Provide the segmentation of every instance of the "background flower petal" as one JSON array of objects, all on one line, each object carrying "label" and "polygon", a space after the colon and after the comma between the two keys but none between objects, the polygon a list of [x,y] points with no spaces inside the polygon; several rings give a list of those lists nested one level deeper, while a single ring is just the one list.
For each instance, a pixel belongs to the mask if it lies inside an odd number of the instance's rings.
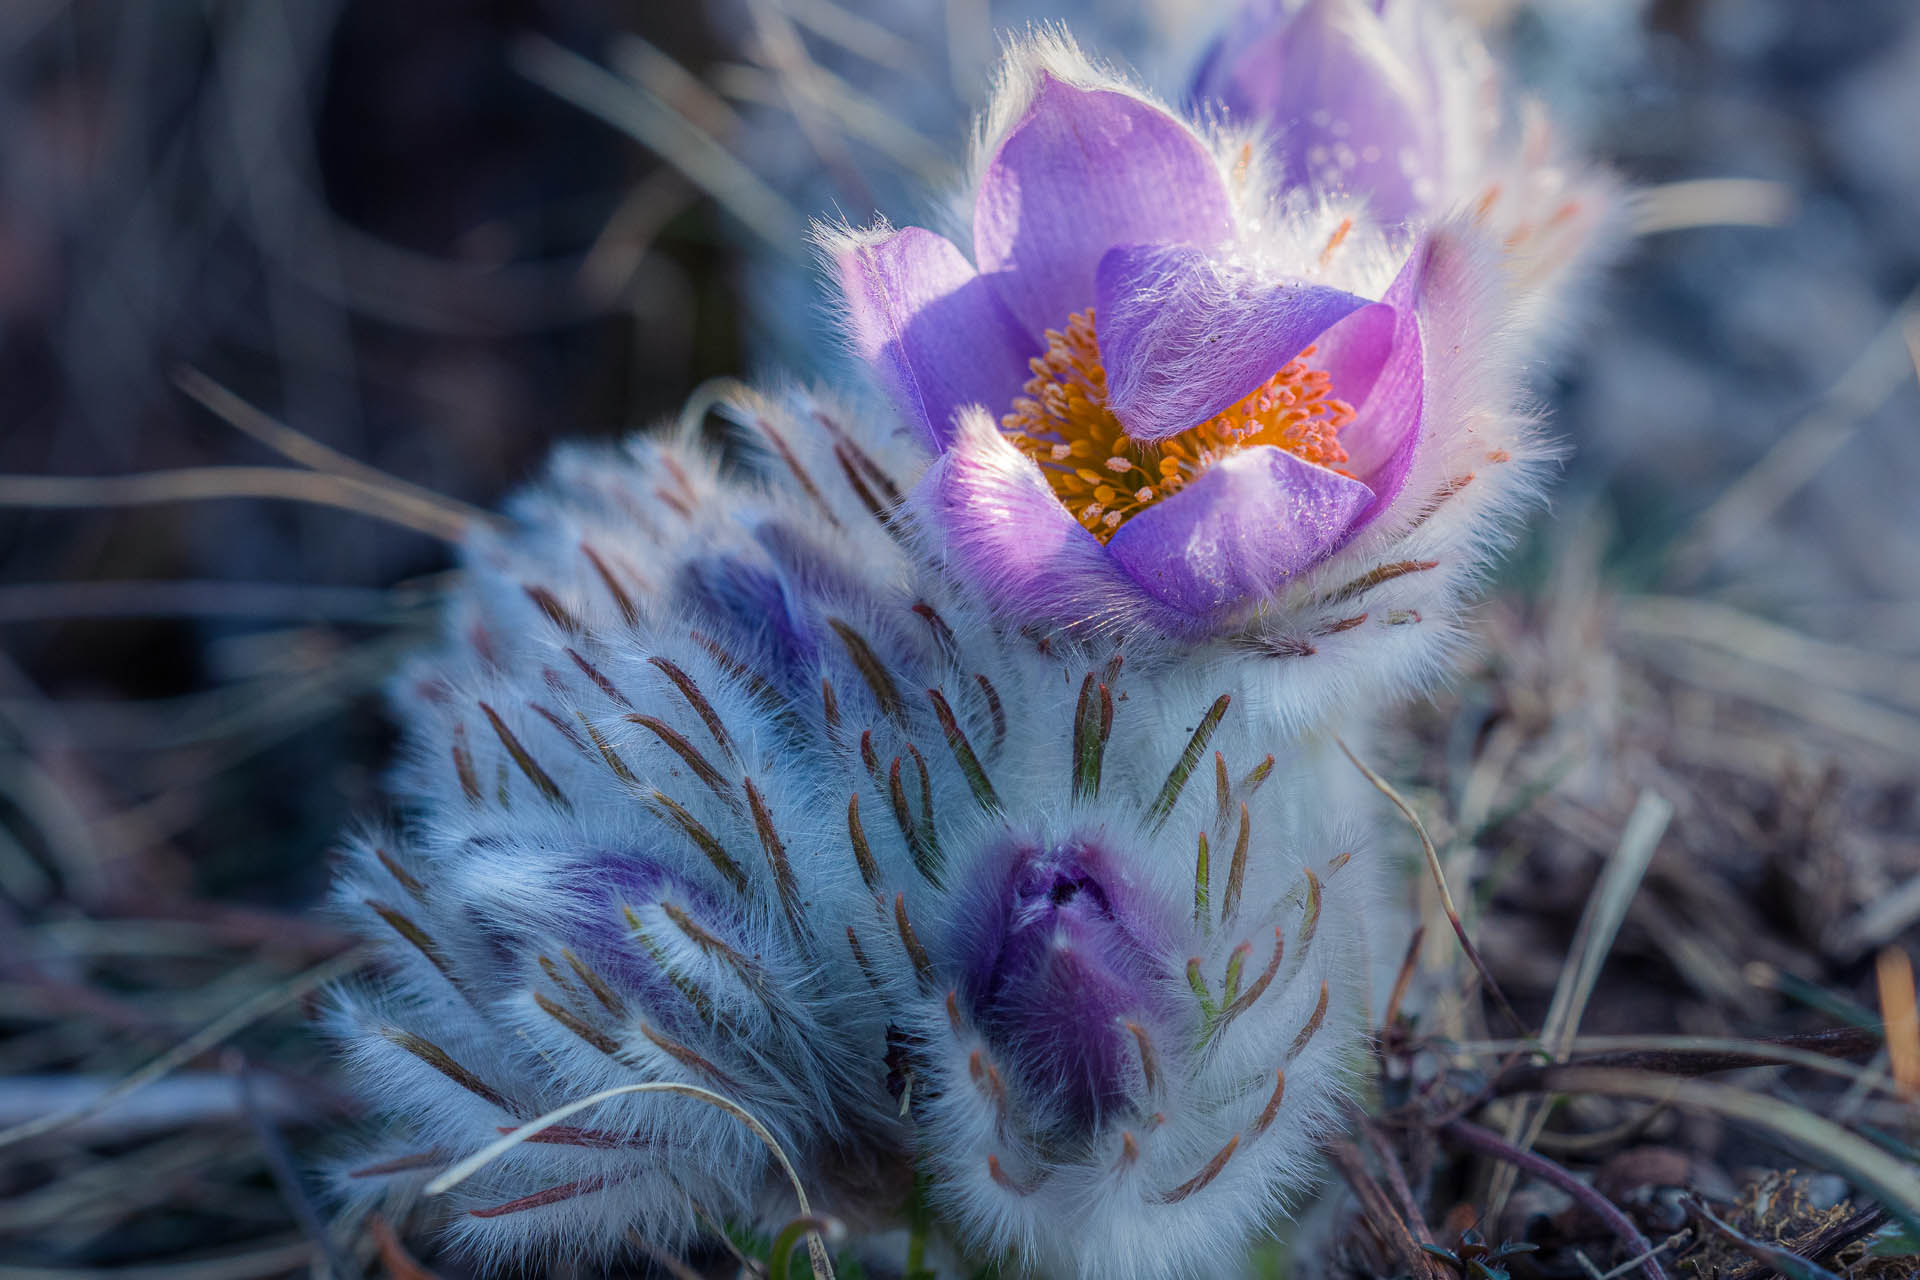
[{"label": "background flower petal", "polygon": [[1196,622],[1269,596],[1290,576],[1319,562],[1344,542],[1374,494],[1362,482],[1301,460],[1279,449],[1262,446],[1228,456],[1179,493],[1133,518],[1117,532],[1106,548],[1117,564],[1152,597]]},{"label": "background flower petal", "polygon": [[[1191,428],[1250,394],[1325,330],[1364,305],[1366,300],[1339,290],[1295,280],[1267,284],[1227,274],[1202,251],[1186,246],[1134,246],[1116,248],[1101,259],[1097,274],[1096,328],[1108,387],[1108,406],[1136,439],[1157,439]],[[1336,394],[1351,398],[1336,379]]]},{"label": "background flower petal", "polygon": [[1289,20],[1281,16],[1277,5],[1259,5],[1234,25],[1205,59],[1192,87],[1195,100],[1221,102],[1236,120],[1266,124],[1287,184],[1366,197],[1383,223],[1399,223],[1437,198],[1442,165],[1427,74],[1395,47],[1374,8],[1357,0],[1311,0]]},{"label": "background flower petal", "polygon": [[836,265],[847,310],[849,331],[857,353],[870,364],[906,415],[934,450],[944,448],[952,433],[952,416],[960,406],[979,403],[995,414],[1005,411],[1028,377],[1029,345],[1004,307],[955,245],[931,231],[911,226],[875,243],[853,246],[836,253]]},{"label": "background flower petal", "polygon": [[979,267],[1030,336],[1063,326],[1069,315],[1093,305],[1095,269],[1103,254],[1115,245],[1146,242],[1216,245],[1232,235],[1232,217],[1227,191],[1210,152],[1185,124],[1159,107],[1119,91],[1080,89],[1043,72],[1032,105],[1000,146],[986,170],[977,195],[974,219],[975,255]]}]

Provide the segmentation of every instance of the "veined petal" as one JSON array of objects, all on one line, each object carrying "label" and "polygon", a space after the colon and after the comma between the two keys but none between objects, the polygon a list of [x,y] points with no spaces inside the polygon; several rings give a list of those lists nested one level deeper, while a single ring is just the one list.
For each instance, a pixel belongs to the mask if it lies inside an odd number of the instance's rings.
[{"label": "veined petal", "polygon": [[992,419],[984,413],[963,413],[951,445],[924,475],[912,501],[934,552],[970,587],[986,595],[1001,611],[1021,619],[1063,625],[1124,625],[1143,622],[1164,631],[1179,630],[1181,620],[1141,589],[1118,568],[1106,550],[1061,504],[1037,466],[1002,435]]},{"label": "veined petal", "polygon": [[962,405],[981,404],[998,413],[1018,394],[1025,380],[1030,346],[1001,302],[954,245],[932,231],[910,226],[876,242],[845,247],[835,255],[852,341],[930,447],[939,451],[952,436],[952,416]]},{"label": "veined petal", "polygon": [[1272,5],[1257,6],[1232,27],[1195,77],[1194,97],[1218,99],[1237,118],[1267,124],[1289,185],[1308,185],[1325,192],[1345,192],[1368,198],[1382,223],[1398,223],[1437,198],[1441,164],[1431,88],[1425,70],[1412,64],[1391,36],[1375,5],[1355,0],[1311,0],[1288,19]]},{"label": "veined petal", "polygon": [[1195,623],[1231,606],[1268,597],[1294,574],[1319,562],[1343,543],[1374,496],[1366,484],[1266,445],[1228,455],[1180,492],[1132,519],[1117,532],[1106,548],[1117,564],[1151,596]]},{"label": "veined petal", "polygon": [[[1195,426],[1246,397],[1331,326],[1365,305],[1367,300],[1339,290],[1296,280],[1270,284],[1229,275],[1203,251],[1183,246],[1132,246],[1116,248],[1101,259],[1097,275],[1096,325],[1102,363],[1107,373],[1108,406],[1135,439],[1160,439]],[[1335,379],[1336,393],[1351,400],[1345,384]]]},{"label": "veined petal", "polygon": [[1319,339],[1318,361],[1357,410],[1355,418],[1339,435],[1349,457],[1348,468],[1373,490],[1373,500],[1355,519],[1355,529],[1373,520],[1397,498],[1424,433],[1425,377],[1425,344],[1419,320],[1420,305],[1434,248],[1431,238],[1420,240],[1381,303],[1365,308],[1331,329]]},{"label": "veined petal", "polygon": [[1180,120],[1160,108],[1120,91],[1078,88],[1043,72],[1032,104],[989,162],[976,198],[974,229],[976,262],[1027,334],[1034,339],[1094,303],[1096,266],[1109,248],[1128,243],[1184,243],[1212,247],[1231,237],[1233,225],[1229,197],[1215,162],[1199,138]]}]

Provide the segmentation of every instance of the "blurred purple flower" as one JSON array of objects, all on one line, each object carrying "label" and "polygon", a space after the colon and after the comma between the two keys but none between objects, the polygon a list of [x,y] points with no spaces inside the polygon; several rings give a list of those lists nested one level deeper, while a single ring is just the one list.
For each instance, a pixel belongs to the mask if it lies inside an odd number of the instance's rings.
[{"label": "blurred purple flower", "polygon": [[1430,213],[1446,194],[1445,103],[1428,50],[1408,22],[1389,22],[1383,12],[1389,0],[1312,0],[1293,5],[1284,0],[1247,0],[1204,56],[1191,85],[1195,102],[1218,101],[1234,120],[1262,124],[1286,185],[1367,198],[1380,222],[1393,225]]},{"label": "blurred purple flower", "polygon": [[1169,634],[1195,634],[1226,624],[1347,543],[1396,497],[1422,433],[1424,365],[1418,320],[1421,251],[1379,302],[1302,279],[1273,277],[1242,267],[1230,184],[1204,141],[1174,115],[1126,91],[1079,87],[1039,70],[1030,103],[990,157],[974,199],[972,264],[949,240],[919,228],[846,239],[835,252],[854,344],[939,459],[915,497],[958,571],[1015,615],[1057,623],[1144,621]]},{"label": "blurred purple flower", "polygon": [[1243,0],[1202,58],[1189,86],[1189,100],[1200,110],[1224,109],[1228,125],[1259,130],[1280,183],[1322,198],[1363,200],[1373,220],[1386,229],[1423,228],[1465,211],[1497,243],[1521,308],[1519,327],[1551,347],[1564,340],[1586,276],[1620,245],[1626,205],[1617,182],[1566,148],[1540,105],[1511,90],[1475,27],[1439,0]]}]

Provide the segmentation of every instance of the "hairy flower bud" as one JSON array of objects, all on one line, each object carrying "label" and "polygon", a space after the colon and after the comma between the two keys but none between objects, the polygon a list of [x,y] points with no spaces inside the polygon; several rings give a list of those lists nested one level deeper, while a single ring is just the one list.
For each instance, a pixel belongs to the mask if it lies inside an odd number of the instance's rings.
[{"label": "hairy flower bud", "polygon": [[805,1203],[851,1222],[859,1252],[928,1217],[958,1256],[1069,1277],[1214,1276],[1303,1190],[1365,1034],[1381,893],[1327,768],[1322,726],[1431,679],[1451,653],[1468,590],[1530,491],[1541,453],[1516,409],[1512,272],[1470,216],[1402,235],[1272,185],[1248,142],[1183,121],[1049,36],[1012,51],[968,198],[975,260],[926,230],[829,235],[857,344],[899,415],[853,415],[819,394],[723,392],[711,408],[736,430],[725,467],[687,436],[557,453],[546,479],[510,504],[511,527],[474,533],[441,643],[394,682],[405,753],[393,785],[399,829],[351,841],[335,901],[384,946],[378,980],[337,993],[331,1022],[384,1129],[374,1158],[340,1178],[348,1194],[403,1203],[435,1172],[465,1160],[440,1207],[454,1236],[489,1258],[684,1248],[719,1229],[769,1230]]},{"label": "hairy flower bud", "polygon": [[1371,975],[1365,919],[1380,903],[1369,866],[1335,843],[1312,805],[1310,756],[1292,748],[1286,766],[1254,754],[1272,739],[1235,710],[1238,688],[1199,708],[1180,705],[1193,688],[1093,667],[1082,680],[1068,732],[1036,735],[991,772],[1003,817],[948,853],[952,889],[896,909],[905,962],[875,946],[878,989],[906,1047],[902,1089],[931,1197],[964,1239],[988,1255],[1010,1250],[1044,1274],[1130,1277],[1221,1274],[1270,1212],[1294,1195],[1355,1059]]},{"label": "hairy flower bud", "polygon": [[[395,682],[407,760],[395,780],[404,826],[353,842],[335,898],[342,913],[385,943],[379,981],[337,993],[331,1022],[385,1131],[367,1160],[342,1172],[346,1193],[404,1199],[434,1173],[565,1103],[625,1089],[514,1146],[438,1201],[452,1235],[488,1257],[574,1249],[605,1258],[636,1233],[656,1247],[681,1250],[716,1223],[764,1229],[793,1214],[791,1192],[761,1133],[790,1160],[816,1205],[860,1227],[858,1250],[904,1219],[912,1176],[954,1249],[1077,1274],[1182,1275],[1231,1256],[1297,1192],[1364,1025],[1370,871],[1330,843],[1316,757],[1242,709],[1257,702],[1263,662],[1229,651],[1168,665],[1154,649],[1045,640],[1005,628],[935,565],[919,562],[880,493],[902,493],[912,453],[854,435],[831,403],[738,396],[726,412],[745,427],[738,480],[725,481],[701,451],[671,443],[582,460],[563,453],[546,484],[518,502],[515,531],[476,537],[443,644]],[[763,1126],[679,1091],[683,1084],[721,1097]]]},{"label": "hairy flower bud", "polygon": [[962,914],[953,922],[951,947],[961,975],[962,1007],[1035,1093],[1056,1097],[1063,1126],[1085,1132],[1127,1095],[1134,1049],[1124,1026],[1129,1019],[1147,1019],[1166,1004],[1168,975],[1155,971],[1166,951],[1166,931],[1094,839],[1076,838],[1048,847],[1014,841],[1003,856],[1004,869],[996,869],[991,858],[964,892]]}]

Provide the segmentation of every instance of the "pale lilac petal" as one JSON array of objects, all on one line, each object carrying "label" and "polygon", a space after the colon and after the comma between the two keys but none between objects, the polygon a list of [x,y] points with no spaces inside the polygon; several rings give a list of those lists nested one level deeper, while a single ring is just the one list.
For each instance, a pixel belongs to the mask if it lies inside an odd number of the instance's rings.
[{"label": "pale lilac petal", "polygon": [[[1206,48],[1192,73],[1187,99],[1190,109],[1199,114],[1215,102],[1225,102],[1226,92],[1232,89],[1236,69],[1249,47],[1267,39],[1269,32],[1275,31],[1289,20],[1288,5],[1282,0],[1243,0],[1224,29]],[[1238,114],[1242,108],[1236,106],[1232,109]]]},{"label": "pale lilac petal", "polygon": [[1366,482],[1375,498],[1355,521],[1356,530],[1382,513],[1398,497],[1424,433],[1425,399],[1425,346],[1418,315],[1432,251],[1432,241],[1420,240],[1382,301],[1355,314],[1320,337],[1315,362],[1330,373],[1335,394],[1356,406],[1356,417],[1338,436],[1350,459],[1344,467]]},{"label": "pale lilac petal", "polygon": [[1030,337],[1063,327],[1069,316],[1094,305],[1096,266],[1108,249],[1127,243],[1184,243],[1212,247],[1230,238],[1233,227],[1228,193],[1212,156],[1192,130],[1164,110],[1119,91],[1079,89],[1043,72],[1031,108],[1002,143],[987,168],[975,201],[975,261]]},{"label": "pale lilac petal", "polygon": [[847,247],[835,256],[854,349],[872,368],[926,443],[937,452],[950,440],[954,411],[967,404],[981,404],[997,416],[1018,396],[1028,375],[1027,357],[1035,351],[989,287],[952,243],[932,232],[911,226],[875,243]]},{"label": "pale lilac petal", "polygon": [[1356,519],[1374,498],[1362,482],[1307,462],[1278,449],[1262,446],[1230,455],[1183,490],[1123,524],[1106,551],[1144,591],[1198,625],[1236,606],[1271,596],[1291,576],[1318,563],[1348,539]]},{"label": "pale lilac petal", "polygon": [[1108,405],[1135,439],[1158,439],[1189,429],[1246,397],[1331,326],[1367,303],[1353,294],[1299,280],[1263,283],[1225,272],[1201,250],[1177,246],[1125,246],[1104,256],[1097,273],[1096,329],[1108,383]]},{"label": "pale lilac petal", "polygon": [[951,446],[928,470],[909,501],[928,550],[947,565],[965,585],[989,598],[1001,612],[1023,620],[1067,626],[1123,627],[1142,624],[1164,631],[1178,629],[1181,620],[1141,591],[1059,501],[1036,464],[1012,446],[984,414],[963,414]]},{"label": "pale lilac petal", "polygon": [[1436,198],[1442,162],[1427,73],[1396,48],[1374,6],[1355,0],[1311,0],[1289,19],[1272,4],[1252,5],[1203,62],[1192,89],[1195,99],[1220,101],[1234,118],[1266,124],[1287,183],[1365,197],[1384,223],[1402,222]]},{"label": "pale lilac petal", "polygon": [[[1329,374],[1335,396],[1357,407],[1362,406],[1393,352],[1398,312],[1392,305],[1378,301],[1361,308],[1316,337],[1313,365]],[[1350,455],[1361,441],[1349,426],[1340,436]],[[1364,472],[1366,465],[1364,461],[1347,469]]]}]

